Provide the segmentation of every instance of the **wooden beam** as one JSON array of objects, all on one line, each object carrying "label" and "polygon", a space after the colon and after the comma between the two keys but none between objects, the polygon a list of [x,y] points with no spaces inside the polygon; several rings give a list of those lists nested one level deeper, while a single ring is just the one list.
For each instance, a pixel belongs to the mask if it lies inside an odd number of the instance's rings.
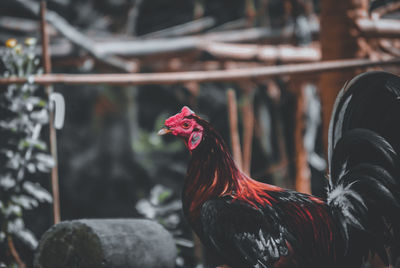
[{"label": "wooden beam", "polygon": [[372,17],[375,18],[379,18],[386,14],[393,12],[397,10],[400,10],[400,2],[390,2],[386,4],[377,8],[372,11]]},{"label": "wooden beam", "polygon": [[[0,16],[0,28],[7,29],[5,30],[13,31],[22,32],[26,34],[36,34],[40,29],[40,25],[37,21],[30,19],[15,17],[6,16],[2,16],[1,18]],[[52,27],[48,27],[48,34],[51,35],[55,35],[56,33],[55,29]]]},{"label": "wooden beam", "polygon": [[400,21],[393,19],[383,19],[375,20],[364,18],[356,20],[356,25],[360,30],[362,35],[369,37],[380,38],[400,38]]},{"label": "wooden beam", "polygon": [[203,44],[202,49],[207,52],[216,57],[223,58],[227,58],[237,60],[257,60],[271,62],[269,61],[296,62],[306,62],[321,61],[321,54],[319,49],[317,46],[309,47],[299,47],[288,45],[281,45],[277,46],[267,45],[239,44],[220,43],[216,42],[212,42]]},{"label": "wooden beam", "polygon": [[[142,56],[154,54],[177,52],[196,49],[201,46],[204,42],[241,42],[261,40],[290,40],[294,37],[295,26],[291,24],[279,29],[273,28],[265,28],[265,27],[217,32],[212,32],[201,35],[171,38],[143,39],[131,40],[123,40],[95,41],[79,31],[65,20],[64,18],[53,11],[48,11],[46,17],[47,21],[62,35],[79,47],[85,50],[99,60],[122,69],[127,72],[132,71],[128,68],[124,68],[124,65],[119,64],[121,61],[114,59],[115,55],[136,56]],[[34,15],[38,16],[39,13],[38,6],[35,2],[28,0],[15,0],[20,6]],[[318,26],[313,25],[311,32],[318,32]]]},{"label": "wooden beam", "polygon": [[177,84],[189,82],[205,82],[228,81],[236,81],[287,75],[308,73],[312,75],[323,72],[334,70],[342,70],[363,67],[390,65],[395,65],[400,63],[400,58],[393,58],[388,60],[356,59],[329,61],[314,63],[291,64],[275,66],[259,67],[238,69],[207,71],[179,72],[161,73],[120,74],[47,74],[27,77],[18,77],[0,78],[0,85],[4,84],[33,82],[44,85],[60,83],[65,84],[102,84],[125,85],[162,84]]},{"label": "wooden beam", "polygon": [[154,32],[139,36],[141,37],[139,38],[160,38],[171,37],[182,36],[190,34],[198,33],[212,27],[216,24],[216,20],[212,17],[205,17],[200,19],[199,19],[178,25],[164,29]]},{"label": "wooden beam", "polygon": [[[73,55],[74,49],[73,45],[68,41],[68,40],[64,39],[62,40],[58,40],[62,42],[57,42],[49,46],[51,52],[52,50],[51,56],[52,58],[59,57],[69,57]],[[39,56],[43,55],[42,54],[42,48],[38,46],[34,48],[34,53]],[[0,46],[0,55],[4,54],[7,49],[9,49],[4,46]]]},{"label": "wooden beam", "polygon": [[[200,36],[158,39],[154,40],[136,40],[132,41],[120,40],[104,42],[95,42],[90,38],[80,32],[67,22],[63,17],[52,11],[48,11],[46,18],[48,22],[52,25],[65,37],[75,44],[93,54],[95,57],[102,58],[107,55],[130,55],[134,56],[158,53],[173,52],[191,49],[196,49],[203,40],[226,42],[239,42],[263,39],[266,38],[277,38],[281,39],[293,37],[294,28],[292,24],[282,29],[258,28],[209,33]],[[39,7],[35,2],[27,0],[16,0],[20,5],[34,15],[39,16]]]},{"label": "wooden beam", "polygon": [[235,30],[244,28],[247,24],[247,20],[245,18],[241,18],[236,20],[227,22],[223,24],[217,26],[207,31],[209,33],[213,32],[217,32],[231,30]]},{"label": "wooden beam", "polygon": [[386,39],[381,39],[383,40],[379,40],[379,47],[384,51],[396,57],[400,57],[400,42],[392,42],[390,40]]},{"label": "wooden beam", "polygon": [[241,30],[236,30],[221,32],[216,32],[193,36],[170,38],[149,39],[126,41],[114,40],[116,41],[100,42],[96,43],[93,48],[96,52],[105,55],[111,54],[137,56],[143,56],[152,54],[177,52],[196,49],[201,46],[204,42],[216,41],[217,42],[242,42],[259,40],[264,39],[290,39],[293,35],[293,27],[287,27],[283,29],[254,28]]}]

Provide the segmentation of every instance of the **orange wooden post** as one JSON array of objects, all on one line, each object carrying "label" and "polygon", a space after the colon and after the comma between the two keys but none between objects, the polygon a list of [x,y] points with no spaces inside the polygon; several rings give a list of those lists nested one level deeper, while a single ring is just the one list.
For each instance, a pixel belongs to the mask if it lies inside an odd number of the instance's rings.
[{"label": "orange wooden post", "polygon": [[254,122],[253,99],[252,84],[246,83],[245,88],[246,94],[245,92],[245,97],[244,104],[242,108],[243,128],[243,172],[250,176],[251,163],[252,149],[252,145],[254,129]]},{"label": "orange wooden post", "polygon": [[[51,154],[53,158],[55,163],[51,173],[51,179],[53,199],[53,208],[54,224],[60,223],[60,207],[59,192],[58,171],[57,150],[57,146],[56,131],[54,125],[54,110],[50,108],[49,124],[50,132],[50,142]],[[49,50],[49,38],[47,33],[46,12],[46,2],[41,0],[40,11],[42,43],[42,57],[44,69],[44,74],[51,74],[51,60]],[[46,85],[46,90],[49,97],[52,92],[52,86]]]},{"label": "orange wooden post", "polygon": [[307,152],[304,145],[305,121],[305,109],[306,103],[304,91],[304,79],[296,77],[290,81],[290,85],[291,89],[295,92],[296,96],[296,103],[295,126],[295,131],[294,135],[295,145],[295,160],[296,174],[295,187],[296,191],[304,193],[311,194],[311,174],[308,163],[308,157]]},{"label": "orange wooden post", "polygon": [[230,132],[232,151],[235,162],[241,170],[242,168],[242,156],[240,142],[238,127],[238,115],[236,97],[235,91],[231,89],[230,88],[227,92],[228,108],[228,113],[230,129]]},{"label": "orange wooden post", "polygon": [[[365,58],[367,55],[365,48],[367,44],[361,37],[360,31],[357,25],[357,20],[368,17],[368,0],[350,0],[346,1],[328,0],[321,0],[320,28],[320,40],[322,56],[322,61],[351,58]],[[323,121],[323,133],[324,149],[327,150],[328,140],[328,133],[329,123],[334,102],[338,93],[345,83],[351,79],[356,73],[355,69],[349,70],[345,70],[339,69],[334,71],[321,73],[319,85],[322,105]]]}]

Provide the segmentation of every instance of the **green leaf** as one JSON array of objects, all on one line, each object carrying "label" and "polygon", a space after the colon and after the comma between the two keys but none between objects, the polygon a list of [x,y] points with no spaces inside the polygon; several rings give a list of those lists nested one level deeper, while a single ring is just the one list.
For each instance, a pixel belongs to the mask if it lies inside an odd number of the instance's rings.
[{"label": "green leaf", "polygon": [[44,107],[48,104],[47,103],[46,101],[42,99],[42,100],[39,101],[37,105],[40,107]]},{"label": "green leaf", "polygon": [[161,205],[164,201],[165,201],[172,195],[172,191],[168,189],[166,190],[159,194],[161,195],[158,196],[158,200]]}]

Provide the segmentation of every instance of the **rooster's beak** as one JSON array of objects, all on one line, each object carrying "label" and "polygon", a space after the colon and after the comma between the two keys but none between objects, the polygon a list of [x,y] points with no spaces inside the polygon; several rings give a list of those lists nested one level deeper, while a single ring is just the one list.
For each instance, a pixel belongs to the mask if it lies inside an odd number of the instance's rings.
[{"label": "rooster's beak", "polygon": [[172,130],[165,128],[163,128],[156,134],[160,135],[164,135],[168,134],[172,132]]}]

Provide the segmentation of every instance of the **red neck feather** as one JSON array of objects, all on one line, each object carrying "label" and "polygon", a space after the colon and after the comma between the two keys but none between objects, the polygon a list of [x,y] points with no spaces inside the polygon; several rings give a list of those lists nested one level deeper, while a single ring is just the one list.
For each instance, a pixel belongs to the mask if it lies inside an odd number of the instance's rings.
[{"label": "red neck feather", "polygon": [[191,215],[196,216],[202,204],[211,198],[229,195],[235,199],[244,201],[256,207],[268,205],[272,205],[274,200],[268,193],[272,191],[281,191],[282,189],[278,187],[262,183],[252,179],[238,169],[226,145],[218,133],[205,121],[201,119],[196,120],[204,126],[204,137],[197,149],[192,152],[192,158],[190,162],[186,179],[183,196],[184,200],[184,209]]}]

